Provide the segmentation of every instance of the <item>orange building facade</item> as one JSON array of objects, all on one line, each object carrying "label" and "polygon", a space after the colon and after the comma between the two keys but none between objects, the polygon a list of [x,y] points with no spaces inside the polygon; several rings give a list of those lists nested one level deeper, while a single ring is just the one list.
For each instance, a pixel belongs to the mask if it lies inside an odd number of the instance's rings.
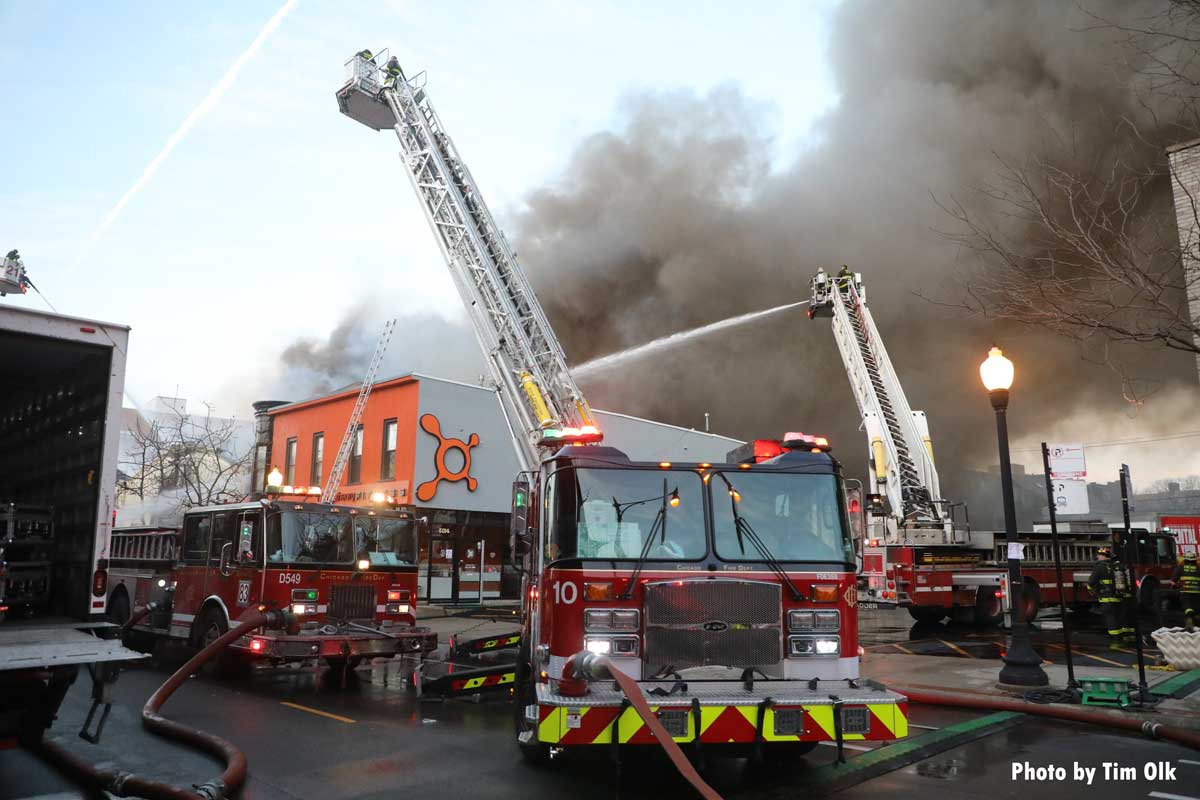
[{"label": "orange building facade", "polygon": [[[474,602],[518,597],[520,578],[509,562],[508,537],[512,483],[520,469],[513,437],[495,389],[415,373],[381,381],[374,386],[354,438],[354,447],[335,496],[338,503],[369,506],[378,492],[393,504],[411,506],[417,517],[428,520],[421,528],[418,571],[419,596],[429,602]],[[329,395],[293,403],[267,401],[256,403],[256,446],[253,479],[256,491],[265,490],[265,477],[273,466],[283,474],[283,485],[325,488],[357,397],[357,386]],[[719,461],[741,442],[726,437],[593,409],[606,441],[636,460]]]},{"label": "orange building facade", "polygon": [[[513,443],[493,389],[420,375],[407,375],[378,382],[373,388],[358,427],[334,502],[367,506],[382,494],[390,503],[412,506],[418,518],[425,518],[419,545],[419,596],[431,602],[465,602],[516,597],[519,580],[508,562],[508,525],[511,484],[519,469]],[[272,467],[281,470],[284,485],[326,487],[358,393],[357,388],[290,404],[257,403],[259,443],[254,480],[261,484]]]}]

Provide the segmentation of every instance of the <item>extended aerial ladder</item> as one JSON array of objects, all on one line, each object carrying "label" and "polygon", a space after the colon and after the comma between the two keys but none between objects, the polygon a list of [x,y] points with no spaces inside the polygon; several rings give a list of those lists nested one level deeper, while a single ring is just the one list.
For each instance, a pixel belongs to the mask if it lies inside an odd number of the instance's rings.
[{"label": "extended aerial ladder", "polygon": [[926,415],[921,411],[912,411],[868,307],[861,274],[833,277],[821,270],[813,279],[809,318],[832,317],[832,327],[869,440],[874,502],[870,506],[872,523],[871,538],[887,544],[965,544],[967,532],[957,529],[941,495]]},{"label": "extended aerial ladder", "polygon": [[321,503],[334,503],[345,469],[358,437],[358,427],[377,378],[380,367],[394,329],[396,320],[392,318],[386,323],[369,364],[341,441],[325,487],[322,492]]},{"label": "extended aerial ladder", "polygon": [[386,61],[383,53],[370,60],[361,54],[347,62],[348,80],[336,93],[341,112],[374,130],[393,129],[400,142],[403,163],[461,296],[490,369],[524,471],[536,469],[541,459],[539,447],[556,447],[562,438],[585,442],[599,442],[602,438],[588,405],[570,373],[563,351],[512,249],[485,202],[478,187],[428,99],[423,72],[409,79],[402,72],[390,77],[377,65]]}]

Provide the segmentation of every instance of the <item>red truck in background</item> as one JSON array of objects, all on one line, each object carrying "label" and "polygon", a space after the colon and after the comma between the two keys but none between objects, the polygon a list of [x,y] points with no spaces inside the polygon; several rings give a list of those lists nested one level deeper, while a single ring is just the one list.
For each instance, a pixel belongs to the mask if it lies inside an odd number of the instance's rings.
[{"label": "red truck in background", "polygon": [[437,634],[415,626],[417,525],[409,509],[371,509],[269,498],[250,502],[188,509],[181,528],[128,528],[113,530],[108,602],[110,618],[124,623],[133,608],[154,600],[159,608],[133,629],[137,634],[200,646],[224,633],[248,608],[289,608],[302,622],[298,634],[261,630],[232,644],[226,666],[257,661],[276,663],[319,660],[331,666],[353,668],[361,659],[432,652],[437,646]]},{"label": "red truck in background", "polygon": [[1200,515],[1161,515],[1158,520],[1163,533],[1169,533],[1174,539],[1180,555],[1189,554],[1200,555]]}]

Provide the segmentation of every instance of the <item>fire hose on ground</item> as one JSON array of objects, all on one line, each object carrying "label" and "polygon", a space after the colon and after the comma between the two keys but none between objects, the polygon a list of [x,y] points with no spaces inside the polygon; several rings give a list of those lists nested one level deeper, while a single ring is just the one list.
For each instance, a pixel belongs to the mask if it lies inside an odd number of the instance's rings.
[{"label": "fire hose on ground", "polygon": [[[1137,732],[1150,738],[1166,740],[1200,750],[1200,732],[1138,719],[1126,719],[1101,712],[1087,711],[1078,708],[1035,703],[1017,698],[965,694],[892,686],[893,690],[904,695],[913,703],[997,711],[1010,711]],[[680,774],[690,783],[705,800],[721,800],[721,796],[704,781],[686,755],[655,715],[636,681],[619,670],[606,657],[582,651],[568,660],[563,671],[563,681],[569,685],[602,680],[614,680],[663,748]]]},{"label": "fire hose on ground", "polygon": [[[147,701],[142,710],[143,727],[156,735],[184,743],[220,759],[226,767],[218,777],[188,789],[113,770],[100,769],[54,742],[43,740],[32,745],[31,749],[90,789],[108,792],[118,796],[134,796],[158,800],[219,800],[237,791],[245,781],[247,770],[246,758],[241,750],[223,738],[165,718],[159,712],[164,703],[191,675],[233,641],[261,627],[286,628],[295,624],[289,612],[273,611],[251,612],[237,624],[201,650],[166,680]],[[124,634],[157,607],[153,603],[136,610],[120,631]]]}]

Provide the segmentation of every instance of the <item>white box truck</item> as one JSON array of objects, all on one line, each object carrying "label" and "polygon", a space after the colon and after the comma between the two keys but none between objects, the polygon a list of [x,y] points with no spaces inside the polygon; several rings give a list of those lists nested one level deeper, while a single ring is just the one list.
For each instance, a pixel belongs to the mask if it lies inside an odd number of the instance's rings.
[{"label": "white box truck", "polygon": [[122,646],[117,628],[106,621],[107,568],[114,511],[128,327],[0,304],[0,491],[0,748],[14,740],[37,741],[54,718],[57,708],[83,666],[94,679],[94,711],[106,705],[119,662],[144,657]]}]

